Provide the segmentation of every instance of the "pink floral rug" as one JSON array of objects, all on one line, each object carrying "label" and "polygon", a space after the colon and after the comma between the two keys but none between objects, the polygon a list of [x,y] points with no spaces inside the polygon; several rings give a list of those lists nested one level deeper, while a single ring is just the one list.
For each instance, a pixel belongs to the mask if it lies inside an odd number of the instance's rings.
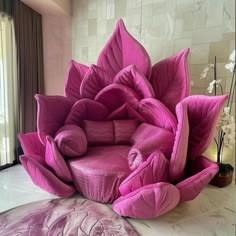
[{"label": "pink floral rug", "polygon": [[77,236],[96,236],[121,236],[137,236],[138,234],[130,224],[123,218],[114,213],[108,206],[88,200],[73,198],[61,199],[45,200],[24,205],[7,211],[0,214],[0,235],[3,236],[26,235],[31,236],[39,236],[48,235],[53,236],[55,235],[60,236],[64,235]]}]

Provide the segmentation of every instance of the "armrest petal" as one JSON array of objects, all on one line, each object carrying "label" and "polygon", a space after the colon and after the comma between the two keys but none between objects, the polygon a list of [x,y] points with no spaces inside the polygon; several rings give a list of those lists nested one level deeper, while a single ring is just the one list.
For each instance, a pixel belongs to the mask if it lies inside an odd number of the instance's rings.
[{"label": "armrest petal", "polygon": [[192,176],[182,181],[176,185],[180,192],[180,202],[183,202],[192,200],[197,197],[204,187],[208,185],[208,184],[218,171],[218,165],[215,163],[202,156],[197,158],[193,161],[190,161],[189,170],[190,175],[192,175]]},{"label": "armrest petal", "polygon": [[20,160],[23,166],[26,170],[30,176],[34,184],[46,191],[59,197],[63,197],[65,198],[70,196],[76,192],[75,188],[72,186],[68,185],[64,183],[59,179],[51,172],[41,165],[28,156],[22,155],[21,157],[20,155]]},{"label": "armrest petal", "polygon": [[138,189],[146,185],[152,184],[160,182],[168,182],[169,178],[169,160],[166,159],[163,153],[162,153],[158,151],[151,154],[148,159],[144,162],[133,172],[122,182],[119,188],[120,193],[124,196],[125,195]]},{"label": "armrest petal", "polygon": [[63,180],[67,182],[72,182],[72,177],[68,167],[64,159],[58,150],[56,145],[53,139],[49,136],[47,136],[46,139],[47,139],[46,148],[46,153],[45,158],[46,162],[55,172],[58,177]]},{"label": "armrest petal", "polygon": [[169,211],[175,207],[179,202],[179,191],[174,185],[164,182],[160,182],[162,183],[153,184],[145,186],[137,190],[119,198],[113,203],[113,209],[117,214],[134,218],[143,219],[147,219],[156,217],[161,215]]}]

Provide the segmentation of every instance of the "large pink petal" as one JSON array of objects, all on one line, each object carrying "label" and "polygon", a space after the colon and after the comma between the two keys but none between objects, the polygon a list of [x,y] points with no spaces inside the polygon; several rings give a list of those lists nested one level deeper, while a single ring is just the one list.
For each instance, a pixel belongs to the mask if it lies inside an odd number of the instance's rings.
[{"label": "large pink petal", "polygon": [[133,119],[137,120],[141,122],[144,122],[145,120],[134,108],[129,105],[129,104],[126,103],[124,104],[112,112],[107,118],[107,120],[118,120]]},{"label": "large pink petal", "polygon": [[86,98],[79,101],[74,104],[66,120],[65,124],[71,124],[78,125],[80,126],[82,121],[85,120],[92,120],[96,121],[105,120],[106,116],[108,115],[108,111],[106,107],[102,104],[98,102]]},{"label": "large pink petal", "polygon": [[25,155],[29,155],[35,160],[41,164],[44,165],[46,165],[45,160],[45,147],[41,142],[39,139],[38,134],[37,132],[33,132],[29,133],[23,134],[24,133],[18,134],[18,138],[20,142],[22,148]]},{"label": "large pink petal", "polygon": [[156,97],[155,96],[155,95],[152,87],[148,80],[145,77],[138,69],[135,65],[130,65],[132,66],[129,66],[120,71],[115,77],[113,81],[113,83],[117,84],[121,84],[131,88],[132,89],[142,98]]},{"label": "large pink petal", "polygon": [[66,97],[60,96],[45,96],[37,94],[35,97],[37,101],[38,106],[37,121],[37,125],[38,133],[40,141],[44,144],[46,144],[46,136],[49,135],[53,137],[58,129],[62,126],[63,126],[66,118],[69,113],[72,106],[72,102],[68,99]]},{"label": "large pink petal", "polygon": [[227,100],[227,96],[209,96],[199,95],[197,96],[190,96],[184,99],[183,103],[187,104],[188,108],[189,125],[190,129],[189,140],[188,156],[192,159],[202,154],[208,147],[213,140],[215,132],[216,125],[221,111],[226,100]]},{"label": "large pink petal", "polygon": [[72,177],[68,167],[63,157],[58,150],[56,144],[53,139],[49,136],[47,136],[46,151],[45,159],[47,164],[53,169],[58,177],[63,180],[67,182],[72,182]]},{"label": "large pink petal", "polygon": [[163,154],[163,153],[157,151],[152,153],[145,162],[144,162],[134,171],[122,182],[119,188],[120,193],[124,196],[125,195],[138,189],[146,185],[153,184],[160,182],[165,182],[169,181],[169,160],[167,160]]},{"label": "large pink petal", "polygon": [[59,197],[63,197],[65,198],[70,196],[76,192],[75,188],[72,186],[68,185],[64,183],[60,180],[52,173],[41,165],[35,161],[30,158],[30,156],[27,156],[23,155],[19,157],[22,164],[30,176],[34,184],[46,191]]},{"label": "large pink petal", "polygon": [[163,103],[153,98],[142,99],[139,105],[139,111],[141,115],[145,118],[148,123],[155,125],[159,127],[164,128],[175,133],[177,125],[177,122],[175,117],[174,116]]},{"label": "large pink petal", "polygon": [[183,178],[185,170],[185,168],[187,157],[188,144],[189,132],[189,128],[188,113],[188,108],[186,104],[179,103],[176,108],[176,112],[178,123],[175,139],[173,150],[172,154],[171,155],[169,173],[170,171],[170,177],[171,181],[175,182],[179,181]]},{"label": "large pink petal", "polygon": [[179,202],[180,197],[179,190],[175,186],[164,182],[148,185],[138,189],[137,190],[119,198],[113,203],[113,209],[117,214],[134,218],[143,219],[147,219],[156,217],[161,215],[169,211],[175,207]]},{"label": "large pink petal", "polygon": [[189,53],[189,49],[184,49],[177,54],[173,56],[161,61],[154,65],[152,69],[152,73],[150,81],[154,89],[155,94],[156,98],[166,105],[174,114],[175,110],[175,106],[190,93],[190,85],[188,76],[187,63],[187,57]]},{"label": "large pink petal", "polygon": [[117,84],[113,84],[108,86],[99,92],[95,98],[95,100],[103,104],[111,111],[113,111],[118,108],[125,103],[126,103],[133,107],[133,108],[137,108],[139,103],[139,99],[140,99],[136,93],[134,91],[127,87],[123,85]]},{"label": "large pink petal", "polygon": [[100,90],[107,86],[111,84],[113,77],[107,72],[103,69],[98,67],[99,66],[92,65],[84,78],[81,84],[80,90],[81,98],[88,98],[93,99],[97,94]]},{"label": "large pink petal", "polygon": [[151,62],[148,54],[142,45],[137,41],[128,33],[122,20],[120,19],[117,24],[114,32],[102,51],[99,56],[97,64],[101,67],[110,72],[113,77],[121,70],[127,66],[135,64],[142,73],[148,78],[150,77],[151,69]]},{"label": "large pink petal", "polygon": [[64,92],[66,97],[67,97],[73,101],[74,102],[75,102],[80,99],[80,86],[83,79],[88,70],[88,67],[82,64],[80,64],[72,60],[71,60],[70,64],[70,68],[67,77],[65,81],[65,90]]},{"label": "large pink petal", "polygon": [[188,170],[189,174],[192,176],[182,181],[176,185],[180,192],[180,202],[183,202],[192,200],[197,197],[204,187],[206,187],[208,184],[216,174],[218,171],[218,165],[215,163],[202,156],[200,156],[193,161],[189,161]]}]

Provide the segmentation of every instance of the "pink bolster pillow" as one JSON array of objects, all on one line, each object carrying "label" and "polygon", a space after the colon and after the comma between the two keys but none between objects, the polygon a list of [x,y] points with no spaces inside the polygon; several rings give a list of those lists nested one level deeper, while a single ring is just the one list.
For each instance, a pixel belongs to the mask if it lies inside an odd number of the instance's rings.
[{"label": "pink bolster pillow", "polygon": [[77,157],[83,155],[87,150],[87,140],[84,131],[79,127],[75,125],[66,125],[59,129],[55,137],[55,141],[61,153],[65,156],[73,157]]},{"label": "pink bolster pillow", "polygon": [[109,145],[113,145],[114,143],[114,135],[113,122],[111,121],[94,121],[84,120],[83,123],[83,128],[87,138],[88,144],[90,146]]},{"label": "pink bolster pillow", "polygon": [[110,145],[130,145],[130,139],[131,137],[134,133],[139,123],[135,120],[125,120],[103,121],[92,121],[87,120],[83,121],[83,128],[87,138],[88,144],[89,146]]},{"label": "pink bolster pillow", "polygon": [[113,122],[114,126],[115,140],[115,144],[121,145],[119,144],[126,145],[130,145],[130,141],[131,137],[134,133],[137,128],[137,127],[139,124],[137,120],[114,120]]}]

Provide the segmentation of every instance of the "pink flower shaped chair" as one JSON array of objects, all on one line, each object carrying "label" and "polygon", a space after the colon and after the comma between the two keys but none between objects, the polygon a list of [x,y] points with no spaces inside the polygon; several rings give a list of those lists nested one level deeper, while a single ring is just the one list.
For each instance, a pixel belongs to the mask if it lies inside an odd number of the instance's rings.
[{"label": "pink flower shaped chair", "polygon": [[96,201],[104,203],[113,203],[113,209],[117,214],[134,218],[153,218],[168,212],[180,203],[194,199],[210,181],[218,171],[218,166],[202,155],[212,141],[218,117],[228,96],[209,97],[205,96],[189,96],[190,88],[186,61],[190,49],[185,49],[175,55],[152,66],[146,50],[127,31],[122,20],[119,20],[113,34],[98,58],[97,65],[87,66],[71,61],[69,72],[65,84],[65,96],[51,96],[35,95],[38,105],[37,124],[37,132],[18,135],[24,152],[20,159],[22,164],[35,184],[46,191],[61,197],[69,197],[77,191],[87,198]]}]

